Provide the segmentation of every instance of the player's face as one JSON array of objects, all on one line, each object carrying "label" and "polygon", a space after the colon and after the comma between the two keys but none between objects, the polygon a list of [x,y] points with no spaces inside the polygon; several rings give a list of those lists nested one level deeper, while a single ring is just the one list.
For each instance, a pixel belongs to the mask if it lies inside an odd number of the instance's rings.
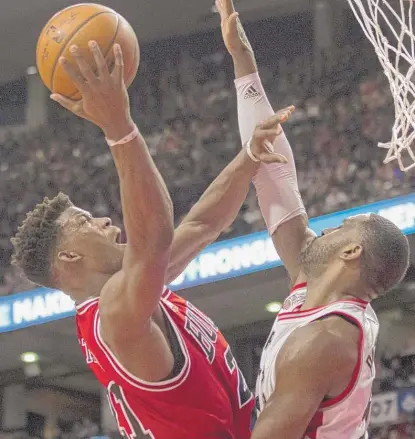
[{"label": "player's face", "polygon": [[354,243],[360,245],[359,226],[362,222],[369,220],[367,215],[358,215],[345,219],[341,225],[337,227],[323,230],[321,235],[310,240],[300,254],[300,261],[304,271],[308,274],[319,274],[326,269],[334,261],[339,257],[346,247]]},{"label": "player's face", "polygon": [[71,207],[62,214],[59,220],[61,224],[61,233],[59,251],[58,257],[66,262],[79,261],[84,269],[88,271],[94,271],[107,274],[113,274],[121,269],[124,250],[124,245],[119,243],[121,234],[120,228],[112,225],[110,218],[93,218],[90,213],[76,207]]}]

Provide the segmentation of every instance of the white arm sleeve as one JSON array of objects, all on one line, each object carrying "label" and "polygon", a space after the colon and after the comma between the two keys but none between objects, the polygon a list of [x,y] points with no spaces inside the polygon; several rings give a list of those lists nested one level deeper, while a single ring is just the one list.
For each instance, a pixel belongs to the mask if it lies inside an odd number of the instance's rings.
[{"label": "white arm sleeve", "polygon": [[[256,189],[261,211],[271,236],[281,224],[299,215],[307,215],[298,188],[296,171],[293,154],[289,143],[284,133],[276,138],[274,145],[274,151],[285,156],[288,160],[288,164],[261,164],[253,180]],[[273,110],[268,100],[260,79],[258,73],[255,73],[235,80],[237,94],[238,116],[239,127],[242,143],[246,143],[252,135],[256,126],[274,114]]]},{"label": "white arm sleeve", "polygon": [[237,93],[238,119],[240,134],[243,146],[251,137],[255,128],[258,124],[272,116],[274,113],[273,109],[269,102],[259,77],[258,73],[254,73],[235,80],[235,84]]}]

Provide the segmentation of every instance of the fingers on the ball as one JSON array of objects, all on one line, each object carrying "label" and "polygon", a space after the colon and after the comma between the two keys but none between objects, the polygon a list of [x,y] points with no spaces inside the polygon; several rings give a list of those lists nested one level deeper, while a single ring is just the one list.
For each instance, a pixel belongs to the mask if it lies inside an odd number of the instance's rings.
[{"label": "fingers on the ball", "polygon": [[124,63],[122,51],[121,47],[119,44],[115,44],[113,50],[114,52],[115,64],[114,68],[113,73],[118,80],[119,82],[123,81],[124,75]]},{"label": "fingers on the ball", "polygon": [[88,83],[92,84],[97,81],[96,75],[94,73],[90,65],[89,64],[82,55],[78,47],[76,46],[71,46],[70,50],[76,62],[79,69],[79,70],[84,78]]},{"label": "fingers on the ball", "polygon": [[59,62],[65,72],[71,79],[78,89],[82,92],[86,88],[86,84],[85,79],[81,73],[75,66],[68,62],[66,58],[62,57],[59,60]]},{"label": "fingers on the ball", "polygon": [[93,56],[97,69],[98,74],[101,79],[102,79],[109,75],[108,67],[104,57],[99,46],[96,41],[91,40],[88,43],[89,48]]}]

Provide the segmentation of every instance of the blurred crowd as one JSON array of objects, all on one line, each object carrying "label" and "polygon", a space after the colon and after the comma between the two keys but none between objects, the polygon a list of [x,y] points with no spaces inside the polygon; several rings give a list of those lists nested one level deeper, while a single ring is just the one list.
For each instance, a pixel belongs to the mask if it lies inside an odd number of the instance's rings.
[{"label": "blurred crowd", "polygon": [[83,418],[75,422],[65,423],[65,424],[61,422],[58,428],[58,432],[55,439],[86,439],[95,438],[100,436],[100,428],[98,424],[87,418]]},{"label": "blurred crowd", "polygon": [[[405,352],[390,357],[386,352],[381,356],[376,367],[376,378],[373,389],[374,393],[387,392],[405,388],[415,387],[415,351],[412,347]],[[371,434],[370,439],[411,439],[415,438],[415,409],[413,415],[405,416],[409,422],[396,425],[387,425],[380,427],[373,428]],[[408,399],[407,403],[414,407],[415,401]],[[407,411],[413,409],[407,406]],[[390,410],[387,406],[385,410]]]},{"label": "blurred crowd", "polygon": [[[387,426],[372,429],[370,433],[369,439],[415,439],[415,424],[411,423],[406,423],[397,425]],[[96,434],[93,432],[99,428],[89,420],[83,420],[94,425],[94,431],[89,432],[84,430],[82,432],[74,430],[65,434],[47,438],[48,439],[122,439],[118,432],[114,432],[106,435]],[[42,436],[31,436],[27,431],[5,432],[0,432],[0,439],[46,439]]]},{"label": "blurred crowd", "polygon": [[395,425],[391,426],[386,426],[379,428],[374,429],[369,437],[372,439],[415,439],[415,428],[414,424],[410,423],[410,424],[406,423],[406,424]]},{"label": "blurred crowd", "polygon": [[66,422],[59,421],[54,430],[53,434],[47,432],[43,429],[38,429],[38,431],[31,426],[25,430],[18,430],[10,432],[0,432],[0,439],[79,439],[120,439],[119,433],[117,432],[108,436],[103,436],[100,431],[100,428],[97,423],[88,418],[85,417],[76,421]]},{"label": "blurred crowd", "polygon": [[415,355],[412,351],[411,353],[404,353],[400,355],[395,355],[391,357],[386,355],[382,356],[378,365],[377,366],[377,378],[374,390],[376,392],[384,392],[407,387],[415,387]]},{"label": "blurred crowd", "polygon": [[[394,164],[383,165],[384,151],[376,147],[377,141],[388,141],[393,120],[393,105],[387,82],[379,68],[373,50],[364,44],[349,44],[316,58],[307,44],[305,29],[298,38],[290,39],[289,51],[279,53],[275,46],[264,41],[264,32],[276,32],[275,23],[269,22],[248,31],[257,55],[264,86],[275,109],[294,103],[298,109],[285,128],[297,162],[299,185],[310,217],[356,205],[411,192],[413,182],[410,176],[401,173]],[[176,221],[180,221],[214,178],[240,149],[232,68],[229,58],[217,36],[201,35],[154,44],[145,49],[138,78],[131,90],[131,102],[134,118],[145,136],[152,155],[168,186],[174,204]],[[60,190],[68,194],[76,204],[92,211],[94,215],[111,216],[115,223],[122,223],[117,177],[110,153],[99,130],[49,103],[49,122],[34,132],[7,136],[1,145],[0,182],[0,294],[7,294],[27,287],[9,266],[11,247],[9,241],[27,211],[44,196],[53,196]],[[254,195],[251,191],[235,223],[223,234],[224,238],[265,229]],[[206,44],[207,38],[212,38],[212,44]]]}]

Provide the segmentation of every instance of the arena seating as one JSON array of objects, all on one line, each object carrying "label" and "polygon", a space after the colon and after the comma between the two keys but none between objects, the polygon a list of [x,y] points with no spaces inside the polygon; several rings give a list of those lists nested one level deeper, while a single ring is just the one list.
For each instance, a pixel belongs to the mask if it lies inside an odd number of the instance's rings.
[{"label": "arena seating", "polygon": [[[352,206],[411,192],[413,176],[402,174],[394,164],[382,165],[383,153],[376,146],[377,140],[388,140],[393,119],[393,108],[387,84],[378,68],[373,51],[363,45],[350,44],[329,55],[323,55],[321,68],[317,68],[307,51],[295,50],[292,57],[274,56],[271,48],[261,48],[259,59],[260,69],[264,84],[275,110],[292,103],[297,106],[297,111],[286,129],[296,157],[300,189],[311,217]],[[238,132],[232,70],[228,57],[222,48],[212,53],[202,47],[199,35],[188,39],[186,47],[196,46],[199,50],[175,52],[166,57],[166,47],[156,50],[158,44],[152,45],[150,60],[143,59],[139,76],[131,92],[133,114],[145,136],[152,154],[170,190],[178,223],[198,199],[206,187],[239,150],[240,144]],[[48,124],[31,133],[7,137],[1,146],[0,183],[0,294],[7,294],[27,287],[9,266],[11,248],[9,240],[27,211],[44,196],[52,196],[61,190],[69,194],[74,202],[98,215],[110,215],[116,224],[121,222],[118,182],[110,154],[101,134],[95,127],[74,117],[51,103]],[[264,225],[252,190],[235,223],[221,237],[226,238],[264,229]],[[265,58],[268,64],[260,65]]]}]

